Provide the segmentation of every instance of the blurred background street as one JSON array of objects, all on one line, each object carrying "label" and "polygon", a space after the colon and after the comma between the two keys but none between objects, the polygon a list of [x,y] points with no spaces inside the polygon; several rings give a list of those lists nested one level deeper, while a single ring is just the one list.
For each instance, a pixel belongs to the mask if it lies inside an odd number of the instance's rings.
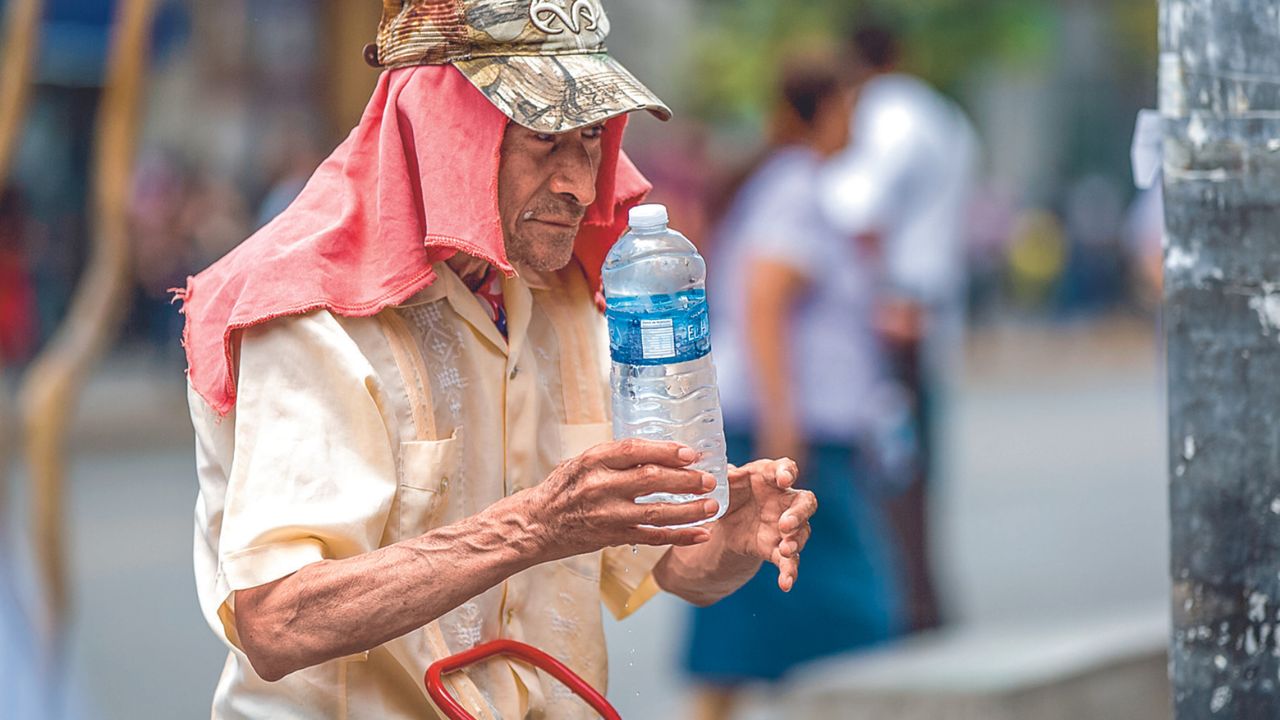
[{"label": "blurred background street", "polygon": [[[1074,694],[1102,699],[1115,689],[1080,680],[1113,670],[1124,691],[1158,709],[1165,693],[1119,674],[1129,661],[1162,664],[1169,590],[1164,387],[1159,311],[1162,258],[1160,195],[1134,190],[1129,153],[1135,114],[1156,103],[1156,3],[1149,0],[927,0],[917,3],[839,0],[603,0],[613,23],[608,49],[674,108],[675,121],[633,118],[626,149],[715,273],[753,222],[749,178],[767,174],[771,154],[804,146],[856,180],[875,134],[858,113],[871,111],[875,78],[909,78],[957,120],[937,152],[923,153],[924,176],[943,174],[928,161],[964,156],[950,218],[922,234],[950,238],[933,270],[890,268],[857,343],[886,347],[882,382],[904,387],[906,421],[859,428],[888,458],[897,448],[909,461],[880,468],[927,508],[928,532],[909,524],[894,576],[907,587],[931,570],[937,596],[905,589],[902,635],[883,645],[849,649],[856,666],[802,666],[781,685],[748,685],[737,718],[786,718],[807,677],[841,677],[868,695],[997,694],[1081,681]],[[169,0],[157,3],[141,93],[136,159],[124,188],[130,269],[124,320],[76,406],[69,443],[65,517],[70,600],[70,680],[60,689],[68,719],[206,717],[226,652],[199,615],[192,569],[192,514],[197,491],[178,314],[169,293],[278,214],[356,122],[377,76],[360,58],[376,27],[380,3],[351,0]],[[13,397],[63,321],[92,257],[94,161],[112,19],[123,3],[109,0],[49,0],[39,20],[25,116],[7,182],[0,182],[0,381]],[[683,668],[691,614],[681,601],[661,596],[623,624],[608,620],[611,698],[626,718],[685,718],[698,688]],[[11,470],[0,531],[0,673],[22,659],[47,612],[33,546],[31,474],[12,452],[0,462]],[[792,61],[819,49],[859,72],[850,138],[825,148],[816,106],[836,106],[810,83],[799,99],[787,77]],[[926,213],[902,201],[831,231],[894,266],[895,229]],[[872,16],[892,29],[893,61],[873,73],[866,51],[888,47],[863,34]],[[902,200],[925,195],[918,177],[899,185],[875,174],[872,186],[897,187]],[[21,602],[20,631],[5,630],[5,595]],[[923,128],[929,112],[900,112],[901,128]],[[17,447],[18,435],[0,414],[1,450]],[[900,498],[869,501],[878,515]],[[1046,659],[1041,669],[1027,670],[1026,656]],[[910,551],[910,538],[923,538],[928,551]],[[908,424],[907,451],[894,445]]]}]

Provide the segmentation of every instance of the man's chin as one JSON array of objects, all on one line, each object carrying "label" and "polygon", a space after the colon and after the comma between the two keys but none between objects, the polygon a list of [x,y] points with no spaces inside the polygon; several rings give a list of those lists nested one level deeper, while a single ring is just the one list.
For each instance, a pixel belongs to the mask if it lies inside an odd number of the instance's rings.
[{"label": "man's chin", "polygon": [[572,262],[573,256],[572,251],[568,255],[552,257],[538,257],[512,261],[518,272],[522,270],[529,270],[537,272],[557,272],[565,268]]},{"label": "man's chin", "polygon": [[513,256],[509,258],[514,265],[541,272],[553,272],[563,269],[572,261],[574,246],[578,229],[573,228],[560,232],[539,233],[536,237],[528,238],[522,245],[523,252],[518,253],[519,257]]}]

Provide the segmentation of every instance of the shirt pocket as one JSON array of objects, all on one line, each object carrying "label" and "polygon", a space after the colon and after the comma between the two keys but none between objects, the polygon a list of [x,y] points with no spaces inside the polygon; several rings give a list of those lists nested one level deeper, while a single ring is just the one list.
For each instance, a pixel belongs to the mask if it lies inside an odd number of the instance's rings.
[{"label": "shirt pocket", "polygon": [[599,444],[613,441],[612,427],[611,423],[564,424],[560,425],[561,453],[561,461],[578,455]]},{"label": "shirt pocket", "polygon": [[456,431],[449,439],[407,441],[401,442],[400,473],[398,488],[397,541],[417,536],[439,526],[451,484],[455,484],[461,467],[461,448],[460,431]]}]

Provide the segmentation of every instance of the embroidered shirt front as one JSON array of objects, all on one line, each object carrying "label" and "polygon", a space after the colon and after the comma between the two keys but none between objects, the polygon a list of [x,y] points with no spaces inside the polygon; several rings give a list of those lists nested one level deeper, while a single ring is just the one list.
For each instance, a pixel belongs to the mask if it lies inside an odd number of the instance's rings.
[{"label": "embroidered shirt front", "polygon": [[[510,337],[504,337],[483,304],[444,263],[436,265],[441,279],[407,303],[373,318],[340,318],[322,310],[246,331],[239,356],[240,397],[234,412],[222,420],[192,392],[200,491],[196,509],[195,566],[202,611],[231,650],[214,701],[213,718],[436,718],[421,682],[433,660],[499,637],[519,639],[555,655],[603,692],[608,677],[600,604],[623,618],[658,591],[650,571],[665,549],[613,549],[534,567],[477,596],[431,625],[362,654],[302,670],[272,684],[258,678],[237,645],[233,592],[271,582],[315,561],[352,557],[462,519],[511,494],[541,482],[560,461],[610,438],[602,324],[579,265],[554,274],[501,281]],[[584,703],[555,689],[555,681],[516,663],[496,659],[459,675],[451,686],[479,718],[594,718]]]}]

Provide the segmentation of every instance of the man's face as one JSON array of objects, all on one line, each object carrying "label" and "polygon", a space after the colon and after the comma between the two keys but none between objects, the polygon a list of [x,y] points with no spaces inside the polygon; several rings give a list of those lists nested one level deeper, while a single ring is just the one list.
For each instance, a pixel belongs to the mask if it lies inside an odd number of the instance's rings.
[{"label": "man's face", "polygon": [[601,160],[604,128],[603,123],[557,135],[540,134],[511,122],[507,128],[501,149],[498,189],[499,208],[508,258],[516,267],[540,271],[554,271],[565,267],[571,260],[576,236],[587,209],[595,200],[597,177]]}]

